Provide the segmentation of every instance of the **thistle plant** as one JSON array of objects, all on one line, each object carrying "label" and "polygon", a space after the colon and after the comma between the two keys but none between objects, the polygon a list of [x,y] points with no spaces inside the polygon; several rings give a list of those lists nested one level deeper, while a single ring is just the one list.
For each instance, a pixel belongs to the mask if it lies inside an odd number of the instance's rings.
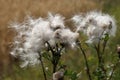
[{"label": "thistle plant", "polygon": [[[87,34],[88,39],[85,43],[89,45],[93,46],[93,47],[96,51],[98,58],[98,66],[94,72],[93,72],[98,79],[96,80],[109,80],[111,79],[107,77],[111,77],[107,75],[107,69],[105,68],[104,57],[106,45],[108,41],[111,36],[115,36],[116,28],[116,26],[114,18],[107,14],[104,14],[100,12],[90,12],[88,13],[83,17],[82,15],[77,15],[72,18],[72,19],[75,23],[76,27],[76,32],[83,32],[86,36]],[[84,56],[85,61],[87,69],[87,72],[89,80],[93,80],[92,79],[88,63],[85,52],[82,47],[80,42],[80,48]]]},{"label": "thistle plant", "polygon": [[[45,80],[47,80],[47,77],[45,69],[44,60],[45,59],[46,59],[52,64],[52,68],[53,80],[63,80],[64,78],[65,73],[66,69],[66,66],[59,68],[61,69],[57,68],[61,66],[57,65],[59,64],[61,59],[62,53],[63,52],[66,50],[72,49],[73,50],[76,48],[80,49],[81,52],[78,53],[82,53],[85,61],[86,71],[89,80],[96,80],[93,78],[97,77],[97,80],[111,80],[113,74],[116,66],[117,66],[118,63],[113,67],[112,72],[110,76],[107,74],[107,69],[105,66],[104,56],[106,48],[107,43],[110,37],[115,36],[116,28],[116,26],[114,18],[107,14],[104,14],[100,12],[88,12],[87,14],[81,15],[76,15],[71,18],[71,19],[74,23],[75,29],[75,31],[73,31],[68,27],[66,27],[65,22],[65,17],[61,16],[60,14],[56,14],[54,15],[50,13],[48,13],[48,17],[44,18],[41,17],[37,19],[31,18],[33,17],[29,17],[22,23],[15,23],[10,26],[14,29],[15,29],[16,33],[16,37],[14,39],[14,44],[13,42],[14,47],[11,52],[11,55],[20,59],[23,63],[20,65],[22,68],[28,66],[32,66],[40,64],[42,68]],[[89,66],[89,62],[87,58],[87,54],[83,47],[83,45],[87,45],[85,44],[92,46],[96,51],[96,52],[98,59],[98,65],[96,69],[92,72]],[[79,38],[81,35],[81,33],[85,33],[84,34],[87,38],[88,39],[84,42]],[[77,79],[76,77],[71,80],[75,80]]]},{"label": "thistle plant", "polygon": [[17,36],[15,37],[14,46],[15,46],[12,51],[11,54],[16,57],[19,57],[24,62],[19,66],[24,67],[30,65],[32,66],[37,64],[41,64],[42,66],[43,71],[45,79],[46,80],[47,80],[45,72],[44,65],[42,58],[43,57],[47,59],[52,63],[53,67],[53,73],[55,73],[60,59],[62,50],[65,48],[73,48],[76,44],[75,42],[79,35],[78,33],[74,32],[73,32],[68,28],[65,27],[64,22],[64,17],[63,17],[60,15],[59,14],[53,15],[50,13],[49,13],[47,18],[45,19],[46,18],[33,19],[30,17],[24,22],[20,24],[17,24],[17,23],[11,26],[17,31]]}]

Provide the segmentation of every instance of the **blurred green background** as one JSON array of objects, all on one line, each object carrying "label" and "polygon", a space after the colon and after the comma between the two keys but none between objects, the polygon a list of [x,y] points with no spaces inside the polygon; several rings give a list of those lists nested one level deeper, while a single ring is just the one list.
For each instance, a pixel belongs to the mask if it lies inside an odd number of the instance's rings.
[{"label": "blurred green background", "polygon": [[[22,22],[24,19],[28,14],[37,18],[40,16],[45,17],[49,11],[54,13],[58,13],[66,17],[66,19],[67,19],[73,16],[74,14],[85,13],[89,11],[96,10],[101,11],[105,13],[107,13],[115,17],[117,25],[117,30],[116,37],[114,37],[110,39],[106,49],[105,56],[106,64],[108,64],[116,62],[117,58],[116,48],[120,43],[120,27],[119,29],[120,23],[120,0],[0,0],[0,80],[44,80],[43,77],[41,69],[41,66],[21,68],[19,66],[18,60],[12,57],[9,53],[12,47],[12,44],[15,33],[13,30],[7,28],[9,27],[10,23],[15,21]],[[77,80],[87,80],[87,76],[86,76],[84,68],[85,68],[83,59],[83,55],[77,51],[68,51],[67,53],[62,56],[61,62],[64,64],[68,65],[66,68],[78,73],[81,72],[82,72],[80,79]],[[95,56],[97,56],[96,55],[93,49],[92,51],[89,50],[88,49],[87,56],[90,63],[89,65],[91,66],[92,70],[94,70],[96,65],[97,60]],[[120,64],[115,73],[115,75],[113,78],[113,80],[120,80]],[[46,67],[51,66],[47,61],[45,64]],[[51,80],[51,75],[52,74],[48,75],[48,80]],[[50,70],[50,69],[51,68],[47,69]]]}]

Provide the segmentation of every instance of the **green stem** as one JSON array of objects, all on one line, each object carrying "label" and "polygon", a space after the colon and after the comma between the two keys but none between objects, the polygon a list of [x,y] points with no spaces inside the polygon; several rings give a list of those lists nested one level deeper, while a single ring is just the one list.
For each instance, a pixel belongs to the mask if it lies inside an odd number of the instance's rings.
[{"label": "green stem", "polygon": [[39,53],[40,58],[39,59],[41,63],[43,73],[44,77],[45,80],[47,80],[46,73],[45,74],[45,69],[42,59],[41,53]]},{"label": "green stem", "polygon": [[100,52],[100,39],[98,43],[96,47],[95,45],[95,47],[97,53],[99,64],[98,65],[100,66],[102,62],[102,56]]},{"label": "green stem", "polygon": [[101,78],[105,80],[106,80],[107,76],[106,75],[106,71],[104,67],[104,63],[103,54],[104,54],[107,42],[106,40],[103,44],[102,54],[100,51],[101,47],[100,46],[100,39],[97,46],[95,46],[95,47],[97,54],[98,58],[98,62],[99,62],[98,66],[103,72],[105,76],[103,77],[105,78]]},{"label": "green stem", "polygon": [[86,55],[81,45],[81,43],[79,43],[79,46],[84,57],[85,62],[87,70],[86,70],[89,80],[92,80],[90,73],[90,71],[87,59]]},{"label": "green stem", "polygon": [[62,50],[62,47],[59,51],[57,48],[57,52],[54,54],[53,55],[53,73],[57,72],[56,71],[57,66],[61,57],[61,54],[60,54]]},{"label": "green stem", "polygon": [[120,59],[113,67],[112,72],[108,80],[111,80],[113,76],[114,71],[115,71],[117,66],[118,66],[119,63],[120,65]]}]

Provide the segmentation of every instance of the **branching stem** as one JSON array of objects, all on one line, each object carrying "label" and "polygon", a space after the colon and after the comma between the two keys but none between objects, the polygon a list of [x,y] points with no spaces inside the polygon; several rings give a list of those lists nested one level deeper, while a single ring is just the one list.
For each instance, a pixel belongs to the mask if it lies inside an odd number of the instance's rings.
[{"label": "branching stem", "polygon": [[52,54],[52,61],[53,69],[53,73],[57,72],[56,71],[57,66],[59,62],[61,56],[61,52],[63,48],[62,46],[60,49],[57,43],[56,46],[54,50],[53,49],[49,43],[50,42],[45,42],[47,43],[50,50]]}]

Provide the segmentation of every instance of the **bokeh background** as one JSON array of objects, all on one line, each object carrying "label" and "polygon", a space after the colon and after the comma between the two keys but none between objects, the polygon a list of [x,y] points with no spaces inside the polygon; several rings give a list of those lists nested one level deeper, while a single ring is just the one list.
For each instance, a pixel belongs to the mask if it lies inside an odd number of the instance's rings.
[{"label": "bokeh background", "polygon": [[[110,41],[109,41],[106,53],[106,60],[109,62],[107,63],[112,62],[116,60],[116,46],[120,44],[120,27],[119,29],[120,23],[120,0],[0,0],[0,80],[44,80],[42,75],[41,68],[42,67],[35,67],[33,68],[29,67],[22,69],[19,66],[18,60],[13,58],[9,53],[12,47],[12,44],[15,33],[14,31],[8,28],[12,22],[16,21],[21,22],[24,20],[27,15],[30,15],[36,18],[41,17],[39,16],[46,17],[48,12],[58,13],[66,17],[66,19],[68,19],[72,17],[73,15],[81,13],[85,13],[89,11],[95,10],[105,12],[103,13],[107,13],[115,17],[118,28],[117,29],[116,37],[110,39]],[[69,52],[69,54],[65,54],[63,58],[62,56],[63,63],[67,64],[69,69],[76,71],[77,73],[82,72],[80,80],[87,80],[84,69],[84,62],[82,58],[82,57],[83,56],[75,51],[73,52]],[[90,65],[91,67],[92,65],[94,70],[94,64],[96,63],[96,61],[93,54],[94,54],[94,50],[92,54],[91,53],[89,50],[87,56],[88,56],[88,60],[92,63]],[[120,71],[119,67],[116,71],[115,76],[113,80],[120,80]],[[46,67],[50,65],[48,64],[46,64]],[[90,55],[93,55],[91,58]],[[51,80],[51,79],[52,78],[48,79]]]}]

